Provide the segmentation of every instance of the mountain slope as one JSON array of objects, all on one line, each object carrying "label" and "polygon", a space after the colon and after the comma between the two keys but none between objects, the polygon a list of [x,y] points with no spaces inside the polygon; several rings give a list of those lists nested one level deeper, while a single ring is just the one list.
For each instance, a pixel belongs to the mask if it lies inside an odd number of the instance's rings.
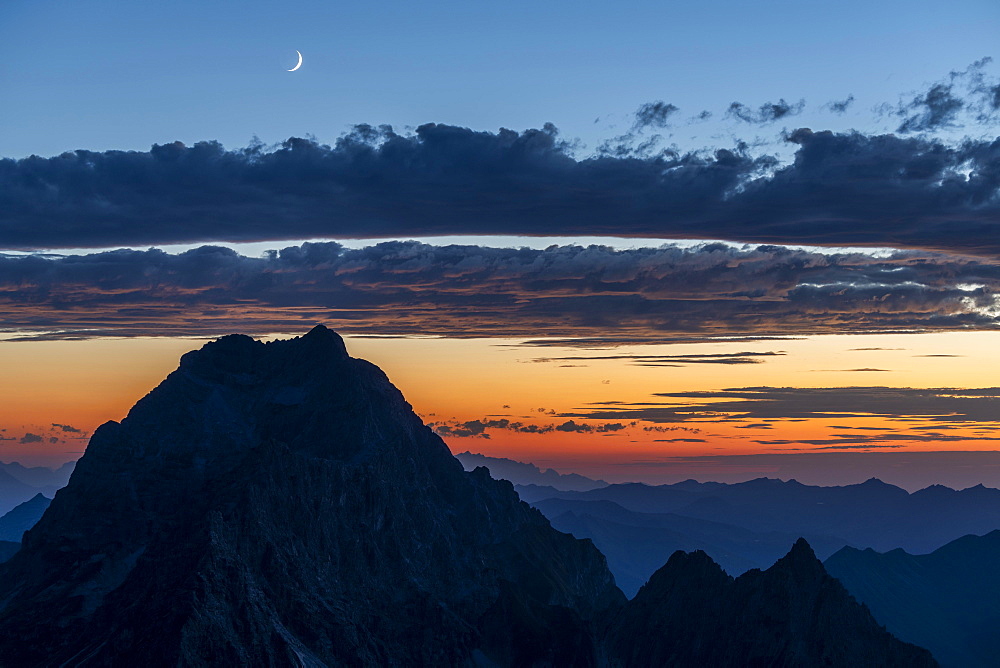
[{"label": "mountain slope", "polygon": [[789,553],[764,572],[753,570],[734,580],[703,552],[675,553],[616,618],[608,630],[608,650],[612,665],[631,667],[662,666],[711,666],[715,667],[772,666],[895,666],[910,668],[937,665],[927,651],[895,639],[875,622],[870,613],[853,599],[836,580],[828,575],[806,542],[800,538]]},{"label": "mountain slope", "polygon": [[50,504],[50,499],[39,493],[27,501],[23,502],[0,517],[0,541],[20,542],[24,532],[36,524]]},{"label": "mountain slope", "polygon": [[519,501],[510,484],[492,480],[484,468],[466,474],[440,439],[424,426],[379,368],[348,356],[340,337],[319,326],[301,338],[264,344],[243,336],[227,336],[183,357],[179,369],[137,404],[121,423],[110,422],[97,429],[68,486],[59,492],[41,521],[25,535],[22,550],[0,568],[0,660],[6,665],[302,665],[454,665],[477,660],[513,664],[590,665],[595,654],[588,621],[625,601],[594,545],[554,531],[540,513]]},{"label": "mountain slope", "polygon": [[898,637],[928,648],[943,665],[958,667],[995,666],[1000,655],[1000,580],[1000,529],[983,536],[965,536],[927,555],[912,555],[898,549],[886,553],[845,548],[826,560],[826,568],[857,598],[868,606],[876,618]]}]

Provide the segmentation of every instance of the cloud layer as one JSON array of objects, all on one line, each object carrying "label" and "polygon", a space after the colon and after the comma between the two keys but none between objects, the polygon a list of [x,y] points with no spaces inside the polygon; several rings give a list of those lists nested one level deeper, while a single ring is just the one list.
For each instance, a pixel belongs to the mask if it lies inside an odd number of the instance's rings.
[{"label": "cloud layer", "polygon": [[[254,259],[224,248],[207,246],[179,254],[125,250],[64,257],[0,256],[0,316],[7,329],[46,336],[151,335],[208,335],[236,331],[259,334],[294,331],[320,321],[351,333],[510,336],[594,337],[600,340],[682,340],[696,336],[784,336],[823,333],[995,329],[1000,323],[1000,264],[968,257],[919,252],[900,252],[879,256],[862,253],[819,253],[774,246],[740,247],[715,243],[686,249],[674,246],[620,250],[599,246],[553,246],[544,250],[430,245],[414,242],[388,242],[354,251],[332,242],[293,246]],[[766,359],[758,354],[724,358],[676,358],[634,360],[639,363],[751,362]]]},{"label": "cloud layer", "polygon": [[[228,240],[237,241],[348,237],[375,238],[453,234],[594,235],[719,239],[752,242],[911,247],[1000,255],[1000,139],[948,144],[923,135],[872,135],[796,129],[785,138],[797,148],[792,163],[780,167],[772,156],[751,154],[746,147],[710,152],[609,155],[577,159],[550,124],[539,130],[486,132],[429,123],[406,135],[385,127],[359,126],[331,147],[295,137],[272,149],[257,145],[229,152],[217,143],[155,145],[149,152],[71,152],[53,158],[0,159],[0,238],[5,248],[97,247]],[[673,105],[641,107],[638,121],[652,127],[667,123]],[[777,103],[758,110],[740,107],[753,119],[789,116],[796,107]],[[910,125],[938,123],[936,115],[923,122],[922,109],[937,102],[925,96]]]}]

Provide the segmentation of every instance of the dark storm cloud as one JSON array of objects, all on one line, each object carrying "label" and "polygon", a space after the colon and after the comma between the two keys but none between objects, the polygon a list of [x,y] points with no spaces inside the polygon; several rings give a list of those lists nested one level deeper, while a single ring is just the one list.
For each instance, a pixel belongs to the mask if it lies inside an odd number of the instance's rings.
[{"label": "dark storm cloud", "polygon": [[19,439],[19,443],[24,444],[28,444],[41,442],[44,440],[42,436],[37,434],[31,433],[29,432]]},{"label": "dark storm cloud", "polygon": [[[578,159],[550,125],[540,130],[486,132],[430,123],[405,136],[385,127],[359,126],[331,146],[293,138],[272,149],[256,145],[228,152],[215,142],[157,145],[148,152],[78,151],[55,157],[0,160],[0,243],[8,249],[154,244],[219,240],[239,241],[336,237],[369,238],[453,234],[592,235],[725,239],[751,242],[914,247],[1000,254],[1000,140],[947,144],[925,136],[872,135],[794,130],[786,138],[797,148],[791,164],[781,165],[770,155],[751,155],[747,147],[709,152],[635,151]],[[795,111],[794,105],[777,104],[748,117],[782,119]]]},{"label": "dark storm cloud", "polygon": [[[777,419],[818,419],[871,417],[920,420],[947,424],[1000,423],[1000,388],[961,389],[945,388],[838,387],[830,388],[796,388],[751,387],[709,391],[665,393],[653,395],[661,400],[660,404],[632,404],[606,405],[590,410],[562,414],[567,417],[601,420],[638,420],[659,423],[671,423],[708,419],[715,421]],[[882,436],[881,440],[922,440],[922,437],[898,436]]]},{"label": "dark storm cloud", "polygon": [[[0,256],[0,323],[26,338],[80,338],[140,335],[208,336],[235,331],[260,334],[295,331],[321,321],[348,333],[539,337],[579,337],[583,348],[630,340],[651,343],[764,341],[820,333],[996,329],[1000,321],[1000,264],[967,257],[913,251],[874,256],[862,253],[819,253],[774,246],[740,247],[715,243],[686,249],[673,246],[619,250],[601,246],[553,246],[543,250],[429,245],[413,242],[390,242],[351,251],[335,243],[308,243],[250,259],[226,248],[206,246],[180,254],[124,250],[68,257]],[[772,355],[761,353],[649,356],[635,363],[749,363]]]},{"label": "dark storm cloud", "polygon": [[801,100],[796,103],[788,103],[783,98],[776,103],[768,102],[755,109],[739,102],[732,102],[727,111],[727,115],[747,123],[762,125],[772,123],[778,120],[801,113],[805,106],[805,101]]}]

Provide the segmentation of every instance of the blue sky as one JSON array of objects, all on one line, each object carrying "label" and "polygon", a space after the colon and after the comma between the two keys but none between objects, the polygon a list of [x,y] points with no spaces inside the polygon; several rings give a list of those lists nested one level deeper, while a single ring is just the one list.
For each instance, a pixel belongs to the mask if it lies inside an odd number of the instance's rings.
[{"label": "blue sky", "polygon": [[[0,8],[0,156],[52,155],[75,148],[145,150],[153,143],[215,139],[231,148],[245,145],[255,134],[267,143],[309,134],[330,143],[355,123],[390,123],[398,129],[431,121],[487,130],[536,127],[553,121],[567,138],[580,138],[588,150],[629,126],[629,114],[645,101],[664,100],[681,108],[671,140],[684,148],[732,144],[733,137],[771,139],[785,124],[750,129],[722,116],[733,100],[754,106],[782,98],[808,105],[787,127],[889,129],[898,121],[873,115],[872,109],[993,53],[1000,33],[1000,5],[993,0],[950,2],[735,2],[544,2],[471,3],[217,2],[128,3],[105,0],[72,3],[16,0]],[[854,94],[857,102],[841,117],[822,110],[822,104]],[[683,120],[705,109],[714,112],[712,122],[688,125]],[[300,71],[288,74],[298,48],[306,59]]]}]

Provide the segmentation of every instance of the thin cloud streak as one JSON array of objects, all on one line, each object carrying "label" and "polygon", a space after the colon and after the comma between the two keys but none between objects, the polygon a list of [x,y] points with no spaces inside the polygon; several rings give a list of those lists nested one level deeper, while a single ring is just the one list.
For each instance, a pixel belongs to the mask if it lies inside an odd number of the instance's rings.
[{"label": "thin cloud streak", "polygon": [[[83,338],[138,335],[207,336],[234,331],[259,334],[299,331],[304,325],[322,321],[348,333],[394,335],[581,337],[593,342],[616,340],[683,341],[701,336],[747,341],[825,333],[971,330],[995,330],[1000,322],[1000,264],[961,256],[916,252],[898,252],[878,257],[862,253],[819,253],[773,246],[739,248],[717,243],[690,248],[668,247],[619,250],[601,246],[554,246],[543,250],[431,245],[414,242],[391,242],[353,250],[331,242],[293,246],[252,259],[229,249],[209,246],[174,255],[158,251],[117,251],[65,257],[0,256],[0,317],[8,330],[29,338]],[[636,363],[717,363],[728,359],[701,355],[640,360]],[[754,354],[731,358],[743,364],[756,358]]]}]

